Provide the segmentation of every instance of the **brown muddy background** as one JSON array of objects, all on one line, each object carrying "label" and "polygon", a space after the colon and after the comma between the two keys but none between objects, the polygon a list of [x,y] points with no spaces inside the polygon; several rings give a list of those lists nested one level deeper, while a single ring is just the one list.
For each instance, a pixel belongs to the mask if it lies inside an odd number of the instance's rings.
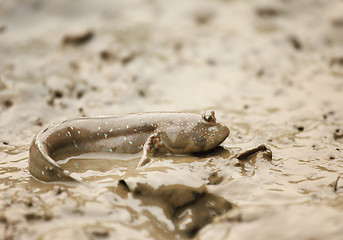
[{"label": "brown muddy background", "polygon": [[[135,1],[3,0],[0,6],[0,239],[168,239],[193,237],[197,239],[343,239],[343,179],[336,181],[343,171],[343,2],[338,0],[247,0],[179,1],[147,0]],[[139,156],[118,156],[116,161],[109,156],[93,156],[86,160],[71,160],[64,166],[89,184],[65,185],[40,183],[31,177],[28,171],[28,148],[35,134],[51,123],[74,117],[148,111],[184,111],[200,113],[207,109],[214,109],[218,119],[231,128],[231,136],[222,144],[228,151],[233,152],[247,149],[262,143],[266,144],[273,150],[273,160],[269,161],[260,154],[247,161],[230,160],[229,153],[220,152],[204,156],[175,157],[167,156],[157,159],[152,166],[143,170],[135,169]],[[168,214],[168,191],[179,197],[190,191],[199,193],[186,207],[185,212],[176,217]],[[145,184],[145,195],[139,197],[118,187],[118,179],[125,179],[130,186]],[[234,208],[215,218],[201,215],[207,209],[220,209],[217,213],[231,203]],[[189,234],[182,231],[198,221],[204,221]]]}]

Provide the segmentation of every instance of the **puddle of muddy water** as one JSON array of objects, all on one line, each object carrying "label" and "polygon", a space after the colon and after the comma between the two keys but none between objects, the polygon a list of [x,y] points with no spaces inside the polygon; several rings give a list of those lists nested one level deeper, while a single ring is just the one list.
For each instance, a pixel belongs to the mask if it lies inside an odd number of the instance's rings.
[{"label": "puddle of muddy water", "polygon": [[[129,215],[143,215],[136,218],[143,218],[149,228],[149,232],[155,238],[192,238],[202,228],[213,221],[215,217],[223,214],[233,208],[233,204],[219,196],[209,193],[206,186],[217,183],[210,180],[219,169],[215,170],[215,165],[211,162],[215,159],[214,154],[225,156],[231,156],[230,152],[224,149],[221,149],[197,156],[168,156],[160,158],[154,158],[153,163],[148,166],[137,169],[137,165],[141,154],[132,155],[128,154],[88,153],[63,159],[62,155],[57,157],[59,165],[64,169],[69,171],[72,176],[84,182],[67,186],[53,187],[54,195],[63,195],[66,191],[68,196],[78,202],[79,209],[75,212],[81,215],[85,214],[83,208],[93,206],[95,212],[98,204],[103,204],[103,194],[112,196],[112,208],[122,208],[129,211]],[[117,216],[117,221],[128,227],[133,227],[131,220],[125,223],[125,216]],[[45,216],[37,216],[33,214],[32,218],[45,220]],[[107,231],[101,230],[105,236],[111,235]],[[225,159],[222,157],[221,161],[225,164]],[[141,231],[138,225],[135,229]],[[89,191],[85,196],[84,191]],[[54,218],[49,215],[49,219]],[[103,224],[99,224],[100,229]]]}]

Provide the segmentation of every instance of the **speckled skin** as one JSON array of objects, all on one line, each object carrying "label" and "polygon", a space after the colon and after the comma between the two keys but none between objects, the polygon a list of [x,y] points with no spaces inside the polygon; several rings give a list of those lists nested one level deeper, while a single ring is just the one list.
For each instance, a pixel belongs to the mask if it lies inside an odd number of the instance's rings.
[{"label": "speckled skin", "polygon": [[227,138],[230,132],[227,127],[217,122],[213,111],[207,111],[204,115],[185,113],[145,113],[116,116],[81,118],[68,120],[58,124],[50,126],[36,135],[30,147],[29,164],[29,169],[32,175],[38,179],[44,181],[77,181],[64,170],[55,162],[54,157],[60,153],[74,155],[89,152],[106,152],[129,153],[136,153],[143,150],[143,155],[138,166],[142,166],[150,162],[150,157],[158,151],[181,154],[211,150],[216,147]]}]

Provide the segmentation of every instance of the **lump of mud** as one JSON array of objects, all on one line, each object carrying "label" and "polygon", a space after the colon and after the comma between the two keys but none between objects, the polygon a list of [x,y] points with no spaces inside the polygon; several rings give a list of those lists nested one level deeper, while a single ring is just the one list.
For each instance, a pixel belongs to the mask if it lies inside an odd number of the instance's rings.
[{"label": "lump of mud", "polygon": [[94,36],[94,32],[90,30],[86,30],[86,31],[73,34],[69,34],[65,36],[64,37],[62,43],[65,45],[79,46],[84,44],[90,41]]},{"label": "lump of mud", "polygon": [[175,234],[187,237],[194,237],[198,231],[212,221],[214,217],[219,216],[233,208],[233,204],[223,198],[210,193],[209,194],[205,185],[201,186],[197,188],[179,184],[169,185],[162,185],[156,189],[147,184],[137,183],[135,189],[130,189],[123,179],[119,182],[122,186],[121,190],[125,189],[133,194],[134,197],[140,199],[144,205],[151,206],[157,206],[161,208],[167,218],[171,219],[175,227]]}]

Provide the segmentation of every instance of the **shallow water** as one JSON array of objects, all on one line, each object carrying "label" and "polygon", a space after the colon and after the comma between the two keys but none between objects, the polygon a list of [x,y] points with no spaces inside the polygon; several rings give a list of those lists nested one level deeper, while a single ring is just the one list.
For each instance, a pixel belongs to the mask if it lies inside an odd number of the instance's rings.
[{"label": "shallow water", "polygon": [[[180,238],[211,239],[341,239],[343,228],[343,176],[343,85],[342,46],[343,32],[341,11],[343,6],[339,0],[265,1],[176,1],[172,4],[166,1],[81,1],[43,1],[31,0],[26,2],[10,1],[0,3],[0,233],[0,239],[171,239]],[[217,119],[230,127],[231,134],[223,144],[224,150],[196,156],[158,156],[151,166],[136,169],[139,156],[98,155],[75,157],[62,164],[73,176],[83,180],[80,184],[41,183],[28,173],[28,149],[35,134],[51,123],[75,117],[149,111],[178,111],[202,113],[207,109],[215,109]],[[272,161],[260,153],[245,161],[229,158],[234,153],[249,149],[260,144],[267,144],[273,152]]]}]

